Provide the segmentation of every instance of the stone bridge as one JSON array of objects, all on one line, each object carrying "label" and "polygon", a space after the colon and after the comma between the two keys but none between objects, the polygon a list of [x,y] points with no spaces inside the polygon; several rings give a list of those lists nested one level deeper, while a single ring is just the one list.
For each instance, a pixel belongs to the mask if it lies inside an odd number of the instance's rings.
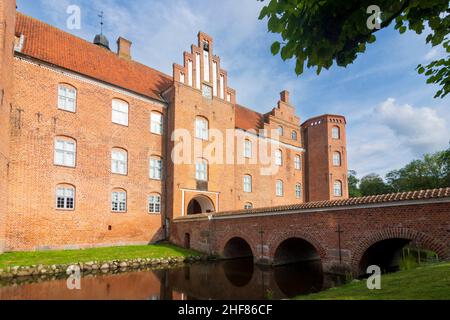
[{"label": "stone bridge", "polygon": [[450,261],[450,188],[357,198],[345,200],[318,202],[253,210],[194,215],[175,219],[172,224],[170,239],[173,243],[226,259],[253,257],[256,264],[282,265],[300,261],[321,260],[324,272],[343,274],[349,272],[358,275],[363,274],[369,265],[379,265],[386,268],[394,265],[406,245],[428,250],[437,254],[440,260]]}]

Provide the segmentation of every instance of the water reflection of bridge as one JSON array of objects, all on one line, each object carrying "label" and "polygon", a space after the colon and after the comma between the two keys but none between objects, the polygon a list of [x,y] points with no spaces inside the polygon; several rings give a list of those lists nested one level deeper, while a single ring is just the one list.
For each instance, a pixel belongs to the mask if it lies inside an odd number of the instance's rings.
[{"label": "water reflection of bridge", "polygon": [[321,267],[320,261],[290,265],[276,268],[268,267],[260,267],[253,264],[253,260],[244,259],[204,264],[196,264],[180,269],[167,270],[155,272],[164,287],[161,291],[161,299],[171,299],[174,292],[183,293],[184,298],[189,299],[212,300],[244,300],[281,299],[303,294],[320,291],[333,285],[330,277],[324,276]]}]

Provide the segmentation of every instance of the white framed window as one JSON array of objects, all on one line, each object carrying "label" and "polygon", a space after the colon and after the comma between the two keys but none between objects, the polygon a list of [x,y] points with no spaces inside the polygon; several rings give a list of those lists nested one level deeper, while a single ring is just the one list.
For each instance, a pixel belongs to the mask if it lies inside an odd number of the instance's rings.
[{"label": "white framed window", "polygon": [[253,209],[253,204],[248,202],[249,203],[245,203],[244,208],[245,210],[249,210]]},{"label": "white framed window", "polygon": [[150,214],[160,214],[161,212],[161,196],[157,195],[150,195],[148,199],[148,210]]},{"label": "white framed window", "polygon": [[284,195],[284,185],[282,180],[277,180],[276,185],[276,196],[281,197]]},{"label": "white framed window", "polygon": [[112,122],[119,125],[128,126],[129,107],[128,103],[122,100],[114,99],[112,102]]},{"label": "white framed window", "polygon": [[113,174],[117,174],[126,175],[127,173],[127,167],[128,155],[127,151],[120,149],[113,149],[111,155],[111,171]]},{"label": "white framed window", "polygon": [[333,155],[333,166],[339,167],[340,165],[341,167],[341,153],[339,152],[334,152]]},{"label": "white framed window", "polygon": [[277,130],[278,132],[278,134],[281,138],[284,134],[284,128],[281,126],[279,126]]},{"label": "white framed window", "polygon": [[302,195],[302,189],[301,184],[296,184],[295,189],[295,194],[297,199],[301,199]]},{"label": "white framed window", "polygon": [[74,88],[68,85],[64,84],[60,84],[58,87],[58,109],[59,109],[71,112],[76,112],[77,90]]},{"label": "white framed window", "polygon": [[245,158],[252,158],[252,142],[249,140],[245,140],[244,147],[244,154]]},{"label": "white framed window", "polygon": [[76,157],[76,143],[74,140],[67,138],[60,137],[55,139],[54,164],[69,167],[75,167]]},{"label": "white framed window", "polygon": [[162,159],[160,158],[151,158],[150,161],[150,178],[154,180],[161,180],[162,178]]},{"label": "white framed window", "polygon": [[184,73],[180,73],[180,82],[184,84],[185,82],[185,74]]},{"label": "white framed window", "polygon": [[302,165],[301,164],[301,157],[300,155],[296,155],[294,159],[294,162],[295,170],[301,170]]},{"label": "white framed window", "polygon": [[340,139],[340,128],[336,126],[332,128],[332,138],[335,139]]},{"label": "white framed window", "polygon": [[71,186],[59,185],[61,186],[57,186],[56,191],[56,208],[62,210],[74,210],[75,206],[75,188]]},{"label": "white framed window", "polygon": [[298,140],[298,136],[297,131],[292,131],[292,140],[297,141]]},{"label": "white framed window", "polygon": [[275,153],[275,164],[278,166],[282,166],[283,162],[283,158],[282,151],[280,150],[276,150]]},{"label": "white framed window", "polygon": [[208,165],[207,161],[203,159],[200,159],[196,161],[196,180],[199,181],[208,181]]},{"label": "white framed window", "polygon": [[343,194],[342,189],[342,182],[340,181],[335,181],[334,184],[334,196],[337,197],[342,197]]},{"label": "white framed window", "polygon": [[208,140],[209,138],[209,124],[208,120],[202,117],[197,117],[195,123],[196,131],[195,129],[196,134],[196,138],[199,139],[204,140]]},{"label": "white framed window", "polygon": [[252,191],[252,176],[248,175],[244,175],[243,182],[243,188],[245,193],[251,193]]},{"label": "white framed window", "polygon": [[163,133],[163,116],[161,113],[153,112],[151,114],[151,133],[157,134],[158,135],[162,135]]},{"label": "white framed window", "polygon": [[125,191],[123,190],[117,190],[112,192],[111,196],[112,204],[112,211],[115,212],[123,213],[127,211],[127,195]]}]

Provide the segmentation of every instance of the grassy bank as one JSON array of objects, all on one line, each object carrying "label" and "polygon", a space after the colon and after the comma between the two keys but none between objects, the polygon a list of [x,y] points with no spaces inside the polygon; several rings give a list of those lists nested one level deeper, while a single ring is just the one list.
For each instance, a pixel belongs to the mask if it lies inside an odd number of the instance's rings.
[{"label": "grassy bank", "polygon": [[344,286],[319,293],[306,296],[298,297],[299,300],[450,300],[450,263],[437,264],[419,267],[415,269],[382,276],[382,289],[372,291],[367,289],[366,281],[353,282]]},{"label": "grassy bank", "polygon": [[6,253],[0,255],[0,269],[16,266],[49,265],[59,264],[64,265],[75,263],[84,263],[94,261],[129,260],[134,259],[162,259],[172,257],[177,257],[200,256],[198,252],[181,248],[167,244],[162,244],[158,245],[136,246],[98,248],[79,250],[51,251],[33,252],[26,252]]}]

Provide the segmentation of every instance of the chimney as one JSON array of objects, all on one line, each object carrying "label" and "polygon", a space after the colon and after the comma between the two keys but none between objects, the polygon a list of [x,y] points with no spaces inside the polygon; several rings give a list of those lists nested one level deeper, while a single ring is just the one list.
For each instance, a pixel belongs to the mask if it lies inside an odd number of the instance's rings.
[{"label": "chimney", "polygon": [[291,104],[290,103],[289,91],[285,90],[280,93],[281,99],[281,101],[287,104]]},{"label": "chimney", "polygon": [[127,59],[131,59],[131,48],[132,42],[122,37],[119,37],[117,41],[118,48],[118,52],[117,53],[119,57]]}]

